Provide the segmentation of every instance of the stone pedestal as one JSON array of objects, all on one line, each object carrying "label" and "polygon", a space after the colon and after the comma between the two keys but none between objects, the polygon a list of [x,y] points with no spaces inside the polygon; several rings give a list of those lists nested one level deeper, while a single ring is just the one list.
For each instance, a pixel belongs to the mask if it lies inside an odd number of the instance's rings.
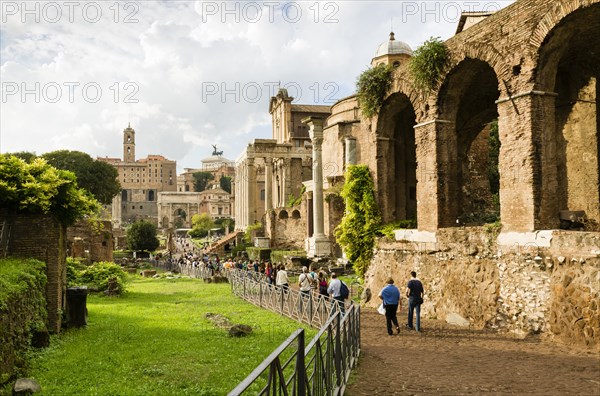
[{"label": "stone pedestal", "polygon": [[306,240],[307,245],[306,248],[308,258],[321,257],[325,257],[331,255],[331,244],[327,237],[323,235],[324,236],[315,236],[311,237]]}]

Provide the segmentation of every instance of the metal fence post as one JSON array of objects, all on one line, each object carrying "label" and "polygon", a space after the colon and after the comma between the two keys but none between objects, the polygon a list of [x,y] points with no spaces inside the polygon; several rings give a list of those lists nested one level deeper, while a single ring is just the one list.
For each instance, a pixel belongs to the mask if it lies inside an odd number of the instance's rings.
[{"label": "metal fence post", "polygon": [[305,357],[304,353],[305,351],[305,332],[303,328],[298,337],[298,346],[296,360],[296,373],[297,387],[297,391],[296,395],[301,396],[306,396],[306,380]]},{"label": "metal fence post", "polygon": [[262,282],[260,282],[258,283],[259,289],[259,306],[262,307],[263,305],[263,293]]},{"label": "metal fence post", "polygon": [[338,316],[336,322],[336,327],[335,336],[334,343],[335,341],[334,363],[336,375],[336,385],[338,388],[341,386],[343,373],[342,372],[342,364],[341,335],[341,328],[340,324],[342,316],[340,311],[338,311]]}]

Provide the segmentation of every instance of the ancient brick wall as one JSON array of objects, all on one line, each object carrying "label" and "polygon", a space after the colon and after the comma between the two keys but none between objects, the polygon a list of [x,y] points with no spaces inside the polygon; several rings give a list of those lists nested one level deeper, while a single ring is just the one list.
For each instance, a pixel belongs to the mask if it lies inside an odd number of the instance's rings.
[{"label": "ancient brick wall", "polygon": [[300,250],[304,249],[307,230],[305,200],[303,204],[292,207],[278,208],[271,211],[271,214],[267,220],[267,234],[271,239],[271,249],[276,250]]},{"label": "ancient brick wall", "polygon": [[68,254],[72,257],[88,258],[90,262],[105,261],[113,261],[113,255],[114,243],[112,229],[112,224],[109,220],[101,222],[101,229],[95,229],[86,221],[81,221],[67,228],[67,242]]},{"label": "ancient brick wall", "polygon": [[46,263],[46,270],[47,280],[46,293],[48,316],[48,329],[52,332],[60,332],[61,324],[61,315],[65,307],[66,277],[66,228],[53,217],[45,215],[10,215],[4,211],[0,211],[0,222],[7,220],[11,230],[7,251],[8,256],[37,259]]},{"label": "ancient brick wall", "polygon": [[[492,231],[483,227],[445,229],[436,233],[433,240],[429,234],[429,242],[381,241],[365,278],[365,284],[375,293],[379,292],[388,276],[394,277],[397,285],[403,288],[410,277],[410,271],[415,270],[423,283],[426,293],[422,311],[425,317],[445,320],[447,315],[455,313],[468,320],[471,326],[478,329],[487,328],[522,336],[539,333],[556,341],[594,347],[600,345],[600,255],[600,237],[597,233],[563,232],[550,233],[548,246],[532,244],[500,244]],[[374,307],[378,301],[371,301]]]}]

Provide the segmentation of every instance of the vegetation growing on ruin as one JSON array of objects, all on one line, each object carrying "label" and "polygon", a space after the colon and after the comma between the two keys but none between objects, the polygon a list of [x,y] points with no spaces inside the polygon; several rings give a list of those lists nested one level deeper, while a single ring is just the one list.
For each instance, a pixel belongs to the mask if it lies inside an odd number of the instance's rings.
[{"label": "vegetation growing on ruin", "polygon": [[496,119],[490,123],[488,143],[489,148],[488,153],[488,162],[487,173],[490,186],[490,191],[494,194],[498,194],[500,182],[499,179],[499,158],[500,144],[498,124],[498,120]]},{"label": "vegetation growing on ruin", "polygon": [[393,239],[395,238],[394,231],[400,229],[417,229],[417,224],[416,220],[410,219],[408,220],[402,220],[382,225],[380,227],[378,231],[378,235],[384,236]]},{"label": "vegetation growing on ruin", "polygon": [[21,259],[9,258],[0,260],[0,394],[2,394],[2,384],[8,381],[11,377],[23,374],[27,367],[27,356],[34,332],[44,329],[47,316],[45,294],[47,279],[45,272],[45,263],[32,259]]},{"label": "vegetation growing on ruin", "polygon": [[262,230],[263,226],[261,222],[256,222],[255,224],[247,226],[244,236],[244,241],[247,243],[252,243],[252,232],[255,231]]},{"label": "vegetation growing on ruin", "polygon": [[73,172],[55,169],[42,158],[35,158],[29,164],[19,157],[0,154],[0,206],[16,213],[37,214],[47,214],[55,216],[59,221],[66,225],[70,225],[79,219],[98,213],[100,208],[98,201],[86,190],[78,187],[76,176]]},{"label": "vegetation growing on ruin", "polygon": [[376,235],[379,229],[381,221],[379,210],[374,193],[374,183],[369,168],[364,165],[349,165],[345,175],[345,183],[341,192],[346,204],[346,209],[340,225],[336,229],[336,238],[349,260],[353,263],[354,269],[358,276],[362,278],[372,258]]},{"label": "vegetation growing on ruin", "polygon": [[298,197],[294,197],[294,195],[290,193],[288,199],[288,207],[292,207],[301,204],[303,195],[306,191],[306,186],[302,185],[300,192]]},{"label": "vegetation growing on ruin", "polygon": [[358,77],[356,85],[357,87],[357,95],[361,111],[365,117],[370,118],[378,113],[384,101],[385,96],[391,87],[393,72],[393,67],[389,65],[381,65],[366,70]]},{"label": "vegetation growing on ruin", "polygon": [[408,69],[416,87],[423,91],[428,92],[438,84],[443,71],[447,65],[449,61],[448,49],[440,37],[433,37],[425,41],[423,45],[417,48],[413,53],[408,65]]}]

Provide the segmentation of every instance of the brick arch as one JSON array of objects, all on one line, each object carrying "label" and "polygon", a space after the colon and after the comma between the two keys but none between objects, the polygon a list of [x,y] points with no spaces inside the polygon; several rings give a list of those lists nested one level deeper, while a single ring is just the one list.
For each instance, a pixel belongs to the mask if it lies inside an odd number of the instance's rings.
[{"label": "brick arch", "polygon": [[597,3],[597,1],[591,0],[561,0],[554,5],[541,19],[534,29],[530,38],[529,43],[533,48],[540,48],[548,35],[552,30],[555,27],[568,15],[580,9],[585,8]]}]

